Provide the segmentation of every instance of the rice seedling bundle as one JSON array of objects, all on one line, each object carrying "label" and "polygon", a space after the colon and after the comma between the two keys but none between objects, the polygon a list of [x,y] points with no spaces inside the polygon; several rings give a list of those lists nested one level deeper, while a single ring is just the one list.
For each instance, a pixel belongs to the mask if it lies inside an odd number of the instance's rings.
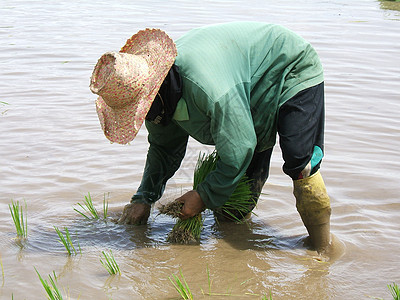
[{"label": "rice seedling bundle", "polygon": [[[220,213],[224,213],[229,216],[234,220],[240,222],[248,212],[249,208],[249,204],[252,200],[252,195],[250,187],[250,180],[244,175],[239,182],[236,188],[225,204],[215,212]],[[193,217],[185,220],[179,219],[167,237],[170,242],[187,244],[199,240],[203,224],[203,219],[201,213]],[[210,154],[200,154],[195,168],[193,180],[193,190],[195,190],[199,184],[203,182],[207,176],[211,171],[215,170],[218,159],[217,151],[215,151]],[[169,215],[175,218],[178,218],[183,205],[183,204],[177,201],[174,201],[166,205],[165,205],[160,208],[160,213]],[[239,217],[232,213],[233,210],[239,213]]]},{"label": "rice seedling bundle", "polygon": [[178,243],[187,244],[196,242],[199,240],[201,232],[203,225],[203,219],[201,213],[191,218],[184,220],[178,219],[172,230],[168,236],[168,241],[174,243]]}]

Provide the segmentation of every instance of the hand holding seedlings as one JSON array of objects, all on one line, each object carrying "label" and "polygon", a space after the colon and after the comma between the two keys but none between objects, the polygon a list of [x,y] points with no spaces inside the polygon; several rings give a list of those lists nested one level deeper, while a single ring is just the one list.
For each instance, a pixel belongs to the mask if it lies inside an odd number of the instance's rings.
[{"label": "hand holding seedlings", "polygon": [[179,217],[183,220],[187,219],[196,215],[200,213],[205,210],[206,207],[200,196],[198,192],[194,190],[191,190],[175,200],[183,203],[183,206]]}]

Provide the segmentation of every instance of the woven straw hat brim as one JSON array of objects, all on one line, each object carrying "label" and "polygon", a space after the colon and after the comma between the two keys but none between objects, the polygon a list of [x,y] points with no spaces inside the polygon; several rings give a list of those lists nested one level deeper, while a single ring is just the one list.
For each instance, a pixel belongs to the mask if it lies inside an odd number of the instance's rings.
[{"label": "woven straw hat brim", "polygon": [[106,137],[112,142],[122,144],[126,144],[132,141],[136,136],[144,121],[144,117],[140,117],[143,115],[146,116],[147,112],[142,110],[143,108],[139,107],[139,102],[132,103],[122,108],[113,108],[109,107],[101,96],[96,101],[96,108],[102,129]]},{"label": "woven straw hat brim", "polygon": [[145,29],[132,36],[121,49],[120,52],[139,55],[145,58],[149,66],[149,75],[146,83],[144,83],[148,88],[133,101],[122,108],[111,108],[100,96],[96,102],[96,107],[98,116],[105,135],[111,142],[115,142],[121,144],[126,144],[133,140],[136,136],[143,123],[148,112],[162,83],[167,75],[175,60],[177,53],[176,47],[174,42],[166,33],[159,29]]}]

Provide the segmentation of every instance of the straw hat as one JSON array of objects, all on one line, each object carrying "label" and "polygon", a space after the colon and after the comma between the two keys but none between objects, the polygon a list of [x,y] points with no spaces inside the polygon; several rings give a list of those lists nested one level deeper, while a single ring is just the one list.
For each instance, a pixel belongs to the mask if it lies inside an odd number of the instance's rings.
[{"label": "straw hat", "polygon": [[125,144],[133,140],[137,134],[147,114],[158,91],[174,62],[177,52],[174,42],[166,33],[158,29],[145,29],[132,36],[126,43],[119,52],[108,52],[102,55],[95,67],[91,77],[90,90],[99,96],[96,102],[97,113],[105,136],[112,142]]}]

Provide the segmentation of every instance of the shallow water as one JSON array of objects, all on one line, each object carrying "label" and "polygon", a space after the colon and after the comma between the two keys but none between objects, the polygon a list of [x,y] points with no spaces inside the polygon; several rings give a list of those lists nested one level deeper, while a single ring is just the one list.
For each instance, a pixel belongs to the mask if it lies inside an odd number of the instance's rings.
[{"label": "shallow water", "polygon": [[[71,299],[176,299],[180,298],[167,278],[181,269],[196,298],[209,298],[201,293],[208,292],[207,265],[212,281],[211,292],[232,295],[212,297],[216,299],[260,299],[271,290],[273,299],[350,299],[391,298],[386,285],[396,281],[399,285],[400,204],[398,200],[400,165],[398,158],[400,143],[400,87],[400,13],[392,3],[369,0],[295,1],[154,1],[130,3],[124,1],[4,1],[0,3],[0,233],[0,252],[4,275],[0,280],[0,299],[42,299],[46,296],[33,267],[44,276],[55,271],[60,284]],[[110,219],[118,216],[140,182],[147,146],[145,128],[129,146],[110,144],[101,132],[94,105],[95,96],[88,89],[90,75],[99,56],[106,51],[119,49],[132,34],[145,27],[160,27],[175,38],[190,29],[201,25],[235,20],[256,20],[282,24],[296,31],[310,41],[318,51],[325,68],[326,100],[326,156],[321,169],[333,204],[332,231],[345,247],[340,256],[325,263],[315,259],[315,254],[302,246],[305,230],[295,208],[290,179],[282,173],[279,146],[274,149],[270,178],[249,225],[216,225],[211,215],[207,214],[200,245],[181,246],[168,243],[165,238],[175,222],[168,217],[158,216],[156,207],[147,226],[129,227],[98,221],[86,221],[72,209],[90,192],[100,211],[104,195],[110,204]],[[210,149],[190,140],[190,147],[181,169],[170,181],[162,202],[173,199],[191,186],[193,169],[198,153]],[[28,208],[28,241],[18,243],[8,207],[12,200],[26,201]],[[52,226],[66,227],[79,238],[83,254],[68,258]],[[99,261],[101,251],[111,249],[122,271],[121,276],[110,277]]]}]

